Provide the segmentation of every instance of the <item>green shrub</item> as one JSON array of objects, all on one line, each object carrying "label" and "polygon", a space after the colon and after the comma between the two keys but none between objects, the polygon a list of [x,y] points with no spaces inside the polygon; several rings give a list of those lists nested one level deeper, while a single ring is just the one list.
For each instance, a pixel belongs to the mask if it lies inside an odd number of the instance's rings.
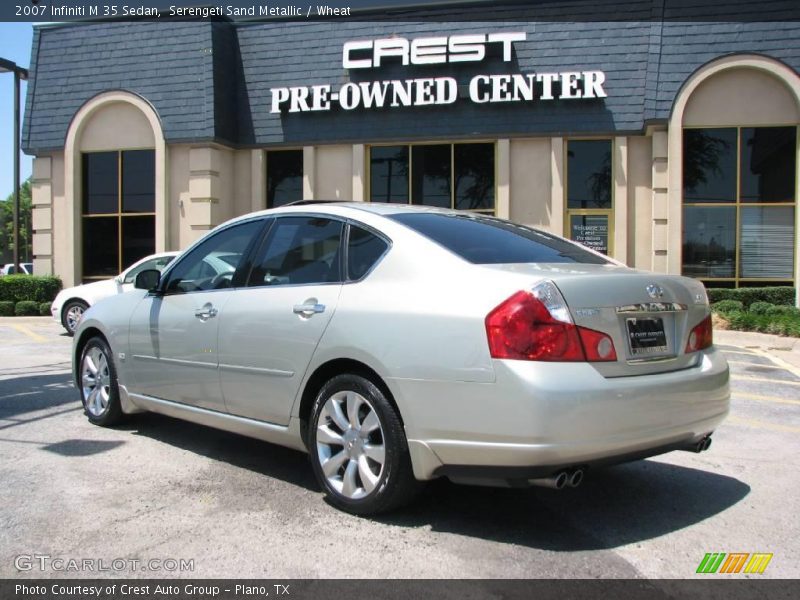
[{"label": "green shrub", "polygon": [[796,319],[780,319],[765,323],[764,328],[764,332],[779,335],[800,337],[800,320]]},{"label": "green shrub", "polygon": [[774,308],[774,304],[767,302],[760,301],[756,301],[751,304],[749,308],[749,312],[759,315],[763,315],[768,314],[769,309]]},{"label": "green shrub", "polygon": [[761,287],[729,289],[725,288],[709,288],[707,291],[709,297],[709,301],[713,304],[723,300],[734,300],[741,301],[746,309],[754,302],[768,302],[777,305],[794,305],[795,301],[795,290],[793,287],[785,286],[775,287]]},{"label": "green shrub", "polygon": [[42,316],[51,316],[51,302],[42,302],[39,306],[39,314]]},{"label": "green shrub", "polygon": [[9,275],[0,278],[0,301],[10,301],[14,302],[27,301],[32,301],[36,303],[51,302],[60,290],[62,286],[61,280],[57,277],[51,276]]},{"label": "green shrub", "polygon": [[766,311],[766,315],[794,315],[800,317],[800,311],[797,307],[791,306],[779,305],[777,306],[773,306]]},{"label": "green shrub", "polygon": [[743,311],[743,304],[741,301],[733,300],[722,300],[711,305],[712,310],[715,312],[724,314],[736,311]]},{"label": "green shrub", "polygon": [[729,323],[729,328],[734,330],[757,331],[757,329],[754,329],[757,317],[758,316],[751,313],[735,311],[725,315]]},{"label": "green shrub", "polygon": [[16,303],[15,307],[15,311],[16,316],[34,316],[39,315],[39,303],[32,301],[24,300]]},{"label": "green shrub", "polygon": [[773,315],[759,314],[755,314],[751,312],[734,312],[726,315],[725,316],[729,323],[729,328],[733,330],[750,331],[788,336],[800,337],[800,316],[792,314],[779,314]]},{"label": "green shrub", "polygon": [[10,301],[0,301],[0,316],[14,316],[14,303]]}]

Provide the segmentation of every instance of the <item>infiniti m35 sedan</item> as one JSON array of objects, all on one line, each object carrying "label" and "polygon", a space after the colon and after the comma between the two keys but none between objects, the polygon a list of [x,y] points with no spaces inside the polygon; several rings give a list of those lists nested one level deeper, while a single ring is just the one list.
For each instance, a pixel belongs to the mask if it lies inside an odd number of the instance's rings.
[{"label": "infiniti m35 sedan", "polygon": [[[552,234],[480,214],[402,205],[358,203],[295,204],[244,216],[221,225],[184,252],[163,271],[139,272],[133,291],[100,301],[86,312],[73,338],[74,374],[89,421],[111,426],[133,412],[153,411],[306,451],[321,487],[337,507],[353,513],[374,515],[410,501],[422,481],[444,476],[462,484],[575,486],[594,468],[677,450],[703,451],[729,410],[728,365],[713,345],[708,300],[702,283],[688,278],[637,271]],[[208,258],[223,255],[233,268],[218,273],[202,268]]]}]

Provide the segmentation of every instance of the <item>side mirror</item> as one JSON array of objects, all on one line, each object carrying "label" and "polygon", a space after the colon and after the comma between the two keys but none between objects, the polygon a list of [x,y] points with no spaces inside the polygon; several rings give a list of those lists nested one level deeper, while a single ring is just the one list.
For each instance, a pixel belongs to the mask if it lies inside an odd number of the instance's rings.
[{"label": "side mirror", "polygon": [[134,286],[137,289],[142,289],[150,291],[155,289],[159,284],[161,275],[160,271],[154,269],[150,269],[139,272],[136,276]]}]

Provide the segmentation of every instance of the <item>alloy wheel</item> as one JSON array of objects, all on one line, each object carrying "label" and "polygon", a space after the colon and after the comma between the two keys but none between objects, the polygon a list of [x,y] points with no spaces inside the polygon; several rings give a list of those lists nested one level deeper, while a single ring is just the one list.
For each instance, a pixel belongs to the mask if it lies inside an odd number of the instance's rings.
[{"label": "alloy wheel", "polygon": [[329,397],[321,410],[316,429],[316,449],[323,474],[332,489],[351,501],[364,498],[373,492],[381,480],[386,460],[383,428],[376,410],[365,397],[355,391],[340,391]]},{"label": "alloy wheel", "polygon": [[111,390],[111,376],[107,357],[100,347],[92,346],[85,354],[82,361],[81,370],[82,391],[86,409],[95,417],[101,417],[108,407]]},{"label": "alloy wheel", "polygon": [[83,316],[85,309],[82,305],[76,304],[70,306],[66,313],[65,320],[68,328],[70,332],[74,332],[78,326]]}]

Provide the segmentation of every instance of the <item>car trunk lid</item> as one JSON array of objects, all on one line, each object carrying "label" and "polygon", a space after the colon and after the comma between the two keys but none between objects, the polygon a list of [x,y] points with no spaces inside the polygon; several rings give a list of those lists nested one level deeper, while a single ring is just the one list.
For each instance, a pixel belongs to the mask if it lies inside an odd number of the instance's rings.
[{"label": "car trunk lid", "polygon": [[700,352],[686,353],[685,349],[691,330],[709,314],[705,291],[700,282],[684,277],[649,273],[615,265],[558,264],[554,265],[527,264],[493,265],[488,268],[519,274],[519,280],[528,282],[522,289],[528,289],[543,279],[551,279],[561,291],[576,325],[604,333],[613,339],[617,361],[591,363],[606,377],[633,376],[673,371],[695,366],[700,359]]}]

